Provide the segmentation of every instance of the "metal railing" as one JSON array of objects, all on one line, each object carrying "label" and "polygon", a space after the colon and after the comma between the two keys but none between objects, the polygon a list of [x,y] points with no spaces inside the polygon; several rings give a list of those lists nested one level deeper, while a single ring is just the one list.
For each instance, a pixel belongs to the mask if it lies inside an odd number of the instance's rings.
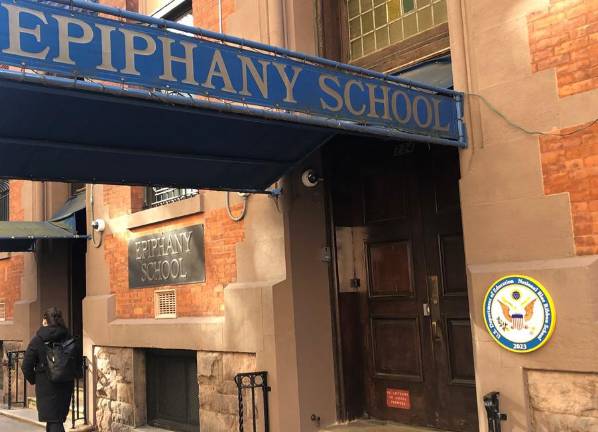
[{"label": "metal railing", "polygon": [[[235,376],[235,381],[238,391],[239,415],[239,432],[245,432],[245,418],[249,416],[252,426],[252,432],[259,432],[258,424],[263,424],[263,428],[263,432],[269,432],[269,421],[268,398],[268,394],[271,389],[267,383],[267,372],[251,372],[249,373],[240,373]],[[256,394],[256,389],[261,389],[261,398],[263,403],[263,423],[259,421],[258,399],[260,398],[260,394]],[[248,395],[250,395],[251,403],[251,408],[246,410],[246,400]]]},{"label": "metal railing", "polygon": [[[7,351],[8,367],[8,390],[7,405],[9,410],[12,409],[13,405],[22,405],[25,409],[27,406],[27,382],[20,372],[20,364],[24,360],[25,351]],[[19,398],[19,391],[22,386],[22,399]],[[19,378],[20,374],[22,383],[19,383]],[[14,399],[13,396],[13,387],[14,389]],[[14,380],[14,386],[12,385]]]},{"label": "metal railing", "polygon": [[487,415],[488,427],[488,432],[502,432],[501,422],[507,420],[507,414],[500,412],[500,393],[495,391],[487,394],[483,397],[484,406],[486,410]]},{"label": "metal railing", "polygon": [[82,357],[82,361],[80,375],[81,377],[75,380],[73,393],[71,403],[71,418],[72,428],[74,429],[77,421],[83,420],[83,424],[88,424],[87,405],[88,405],[87,400],[88,382],[87,378],[88,366],[88,361],[86,357]]},{"label": "metal railing", "polygon": [[158,187],[150,187],[146,189],[145,206],[146,208],[159,206],[194,196],[198,194],[198,189],[184,188]]}]

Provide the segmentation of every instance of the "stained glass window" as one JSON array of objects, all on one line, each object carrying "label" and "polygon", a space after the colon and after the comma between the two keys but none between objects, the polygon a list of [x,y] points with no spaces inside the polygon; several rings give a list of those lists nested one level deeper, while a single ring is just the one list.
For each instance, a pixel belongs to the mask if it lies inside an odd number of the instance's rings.
[{"label": "stained glass window", "polygon": [[447,22],[447,0],[345,0],[347,4],[348,32],[350,55],[350,60],[356,60],[392,44],[405,40],[415,35]]}]

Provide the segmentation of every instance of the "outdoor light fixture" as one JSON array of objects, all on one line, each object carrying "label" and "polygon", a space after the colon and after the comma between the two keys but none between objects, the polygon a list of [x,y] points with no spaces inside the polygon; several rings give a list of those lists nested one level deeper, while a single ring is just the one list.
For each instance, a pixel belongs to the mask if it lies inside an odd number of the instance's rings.
[{"label": "outdoor light fixture", "polygon": [[317,186],[320,182],[322,179],[316,172],[314,169],[306,169],[302,174],[301,179],[304,186],[308,188],[313,188]]},{"label": "outdoor light fixture", "polygon": [[91,224],[92,227],[95,231],[102,232],[105,230],[106,224],[104,220],[102,219],[95,219]]}]

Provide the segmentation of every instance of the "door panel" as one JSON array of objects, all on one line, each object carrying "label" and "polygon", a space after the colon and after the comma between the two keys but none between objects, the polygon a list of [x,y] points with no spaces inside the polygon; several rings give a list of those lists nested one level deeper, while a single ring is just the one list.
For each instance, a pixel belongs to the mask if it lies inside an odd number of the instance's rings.
[{"label": "door panel", "polygon": [[450,384],[465,384],[474,385],[474,373],[473,356],[471,340],[471,324],[469,319],[465,318],[452,318],[446,320],[449,355]]},{"label": "door panel", "polygon": [[465,260],[463,238],[462,234],[450,234],[446,235],[439,235],[438,240],[439,254],[441,258],[442,283],[442,292],[444,296],[456,295],[467,296],[467,286]]},{"label": "door panel", "polygon": [[423,381],[423,374],[420,351],[421,342],[419,329],[420,325],[417,317],[405,318],[406,317],[396,318],[376,317],[371,320],[374,372],[377,377],[386,378],[404,379],[414,381]]},{"label": "door panel", "polygon": [[383,296],[403,296],[414,297],[414,292],[412,282],[411,246],[409,241],[397,241],[367,245],[370,271],[370,297]]}]

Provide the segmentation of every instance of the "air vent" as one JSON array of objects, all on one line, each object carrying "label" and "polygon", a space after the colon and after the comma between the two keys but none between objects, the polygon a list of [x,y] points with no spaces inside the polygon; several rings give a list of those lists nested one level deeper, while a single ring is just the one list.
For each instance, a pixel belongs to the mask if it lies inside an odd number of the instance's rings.
[{"label": "air vent", "polygon": [[0,321],[5,321],[6,319],[6,305],[4,302],[0,302]]},{"label": "air vent", "polygon": [[155,319],[172,318],[176,318],[176,289],[169,289],[167,290],[158,290],[154,292],[155,296]]}]

